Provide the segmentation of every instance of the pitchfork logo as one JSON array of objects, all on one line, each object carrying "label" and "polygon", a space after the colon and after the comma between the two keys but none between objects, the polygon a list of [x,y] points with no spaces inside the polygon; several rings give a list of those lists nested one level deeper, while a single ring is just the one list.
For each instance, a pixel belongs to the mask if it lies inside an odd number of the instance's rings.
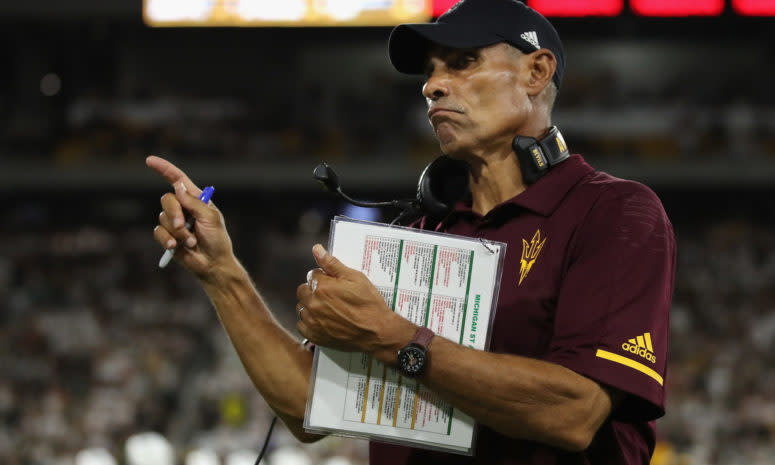
[{"label": "pitchfork logo", "polygon": [[522,243],[523,247],[521,260],[520,277],[518,285],[520,285],[531,269],[546,242],[547,238],[545,236],[542,240],[540,228],[535,233],[529,243],[524,239],[522,239]]}]

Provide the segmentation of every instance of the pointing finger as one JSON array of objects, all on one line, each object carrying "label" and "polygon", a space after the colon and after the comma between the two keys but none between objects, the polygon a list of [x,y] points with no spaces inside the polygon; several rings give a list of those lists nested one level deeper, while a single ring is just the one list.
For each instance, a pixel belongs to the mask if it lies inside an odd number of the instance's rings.
[{"label": "pointing finger", "polygon": [[182,182],[191,194],[197,196],[201,194],[201,189],[193,183],[189,177],[180,169],[175,165],[165,159],[155,156],[148,156],[146,159],[146,165],[153,170],[160,174],[169,183],[174,186]]}]

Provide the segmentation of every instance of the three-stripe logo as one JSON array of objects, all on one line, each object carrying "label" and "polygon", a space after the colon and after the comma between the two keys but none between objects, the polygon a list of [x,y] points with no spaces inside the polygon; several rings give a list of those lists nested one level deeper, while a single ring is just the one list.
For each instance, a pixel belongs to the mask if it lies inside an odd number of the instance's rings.
[{"label": "three-stripe logo", "polygon": [[622,349],[631,353],[636,354],[652,363],[656,363],[656,358],[653,352],[653,349],[650,332],[646,332],[646,333],[630,339],[622,344]]},{"label": "three-stripe logo", "polygon": [[520,37],[531,44],[532,45],[536,47],[536,49],[540,49],[540,46],[538,40],[537,33],[534,31],[528,31],[521,34]]}]

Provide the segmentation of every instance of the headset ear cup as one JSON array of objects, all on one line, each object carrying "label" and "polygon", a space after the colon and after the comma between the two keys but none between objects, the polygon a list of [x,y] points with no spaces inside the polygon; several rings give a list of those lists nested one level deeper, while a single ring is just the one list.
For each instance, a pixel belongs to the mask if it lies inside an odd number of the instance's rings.
[{"label": "headset ear cup", "polygon": [[512,147],[520,164],[520,169],[524,183],[529,185],[534,183],[549,171],[553,167],[568,159],[570,154],[562,135],[556,127],[552,126],[540,141],[531,137],[516,135],[512,142]]},{"label": "headset ear cup", "polygon": [[469,189],[469,167],[467,163],[442,155],[426,166],[419,179],[417,191],[417,199],[423,213],[433,219],[439,220],[446,216],[458,201],[462,199]]}]

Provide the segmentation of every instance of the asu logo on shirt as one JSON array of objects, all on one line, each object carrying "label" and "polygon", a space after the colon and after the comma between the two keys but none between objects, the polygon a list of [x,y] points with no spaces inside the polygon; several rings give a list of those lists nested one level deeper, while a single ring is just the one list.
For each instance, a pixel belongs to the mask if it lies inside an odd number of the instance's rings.
[{"label": "asu logo on shirt", "polygon": [[530,271],[541,251],[547,239],[545,236],[542,240],[540,228],[535,233],[529,243],[524,239],[522,239],[523,247],[521,259],[519,285],[520,285]]}]

